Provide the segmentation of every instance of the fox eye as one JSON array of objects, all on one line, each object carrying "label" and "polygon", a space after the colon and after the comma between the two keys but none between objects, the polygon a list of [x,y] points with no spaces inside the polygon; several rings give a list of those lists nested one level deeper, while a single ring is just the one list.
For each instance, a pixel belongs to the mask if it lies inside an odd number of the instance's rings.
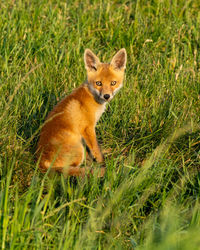
[{"label": "fox eye", "polygon": [[111,81],[111,86],[117,85],[115,84],[118,82],[115,81]]},{"label": "fox eye", "polygon": [[98,86],[102,86],[102,82],[101,81],[97,81],[96,84]]}]

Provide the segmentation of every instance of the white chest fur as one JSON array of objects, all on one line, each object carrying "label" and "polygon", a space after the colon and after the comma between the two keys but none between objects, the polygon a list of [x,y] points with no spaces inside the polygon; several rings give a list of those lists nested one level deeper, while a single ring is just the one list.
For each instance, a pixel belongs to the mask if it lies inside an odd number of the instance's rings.
[{"label": "white chest fur", "polygon": [[106,103],[105,103],[101,105],[100,105],[99,109],[97,109],[95,116],[96,120],[96,124],[98,122],[101,116],[105,110],[106,106]]}]

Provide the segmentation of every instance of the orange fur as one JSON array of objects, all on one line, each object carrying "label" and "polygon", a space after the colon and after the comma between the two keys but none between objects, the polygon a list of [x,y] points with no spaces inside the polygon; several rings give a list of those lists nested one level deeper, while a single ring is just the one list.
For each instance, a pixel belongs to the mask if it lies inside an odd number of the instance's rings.
[{"label": "orange fur", "polygon": [[[83,84],[60,102],[59,102],[49,114],[41,131],[37,152],[40,160],[40,167],[46,171],[50,166],[52,170],[58,171],[68,175],[78,176],[80,175],[84,176],[84,174],[91,169],[79,168],[84,158],[84,148],[82,142],[84,140],[94,158],[101,163],[104,159],[96,139],[95,128],[97,122],[100,118],[105,109],[106,103],[113,97],[116,92],[122,85],[124,75],[124,71],[126,63],[126,53],[125,49],[121,49],[113,58],[110,64],[101,63],[97,57],[88,49],[86,49],[84,57],[85,61],[85,65],[87,72],[87,82]],[[104,175],[105,170],[102,167],[100,175]]]}]

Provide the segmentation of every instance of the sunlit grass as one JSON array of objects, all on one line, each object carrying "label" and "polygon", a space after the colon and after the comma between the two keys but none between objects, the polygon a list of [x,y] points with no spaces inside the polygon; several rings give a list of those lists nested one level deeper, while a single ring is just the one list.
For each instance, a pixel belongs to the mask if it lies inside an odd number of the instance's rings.
[{"label": "sunlit grass", "polygon": [[[0,244],[2,249],[133,249],[199,249],[200,219],[199,189],[200,149],[200,104],[200,73],[199,69],[200,9],[200,1],[145,1],[45,1],[4,1],[0,2],[0,99]],[[85,80],[86,75],[83,60],[84,48],[91,48],[103,61],[108,62],[118,49],[125,47],[127,51],[128,59],[124,86],[111,103],[97,125],[98,139],[105,154],[107,171],[102,181],[95,176],[83,179],[65,178],[59,175],[49,176],[40,172],[35,157],[36,145],[41,127],[47,114],[57,102]]]}]

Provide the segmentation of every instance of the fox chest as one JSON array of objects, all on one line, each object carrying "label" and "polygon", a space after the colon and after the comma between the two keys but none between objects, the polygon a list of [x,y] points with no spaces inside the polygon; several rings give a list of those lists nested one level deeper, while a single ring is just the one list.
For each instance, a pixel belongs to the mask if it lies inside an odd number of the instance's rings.
[{"label": "fox chest", "polygon": [[101,116],[105,110],[106,106],[106,104],[103,104],[96,110],[95,115],[95,122],[97,123],[99,120]]}]

